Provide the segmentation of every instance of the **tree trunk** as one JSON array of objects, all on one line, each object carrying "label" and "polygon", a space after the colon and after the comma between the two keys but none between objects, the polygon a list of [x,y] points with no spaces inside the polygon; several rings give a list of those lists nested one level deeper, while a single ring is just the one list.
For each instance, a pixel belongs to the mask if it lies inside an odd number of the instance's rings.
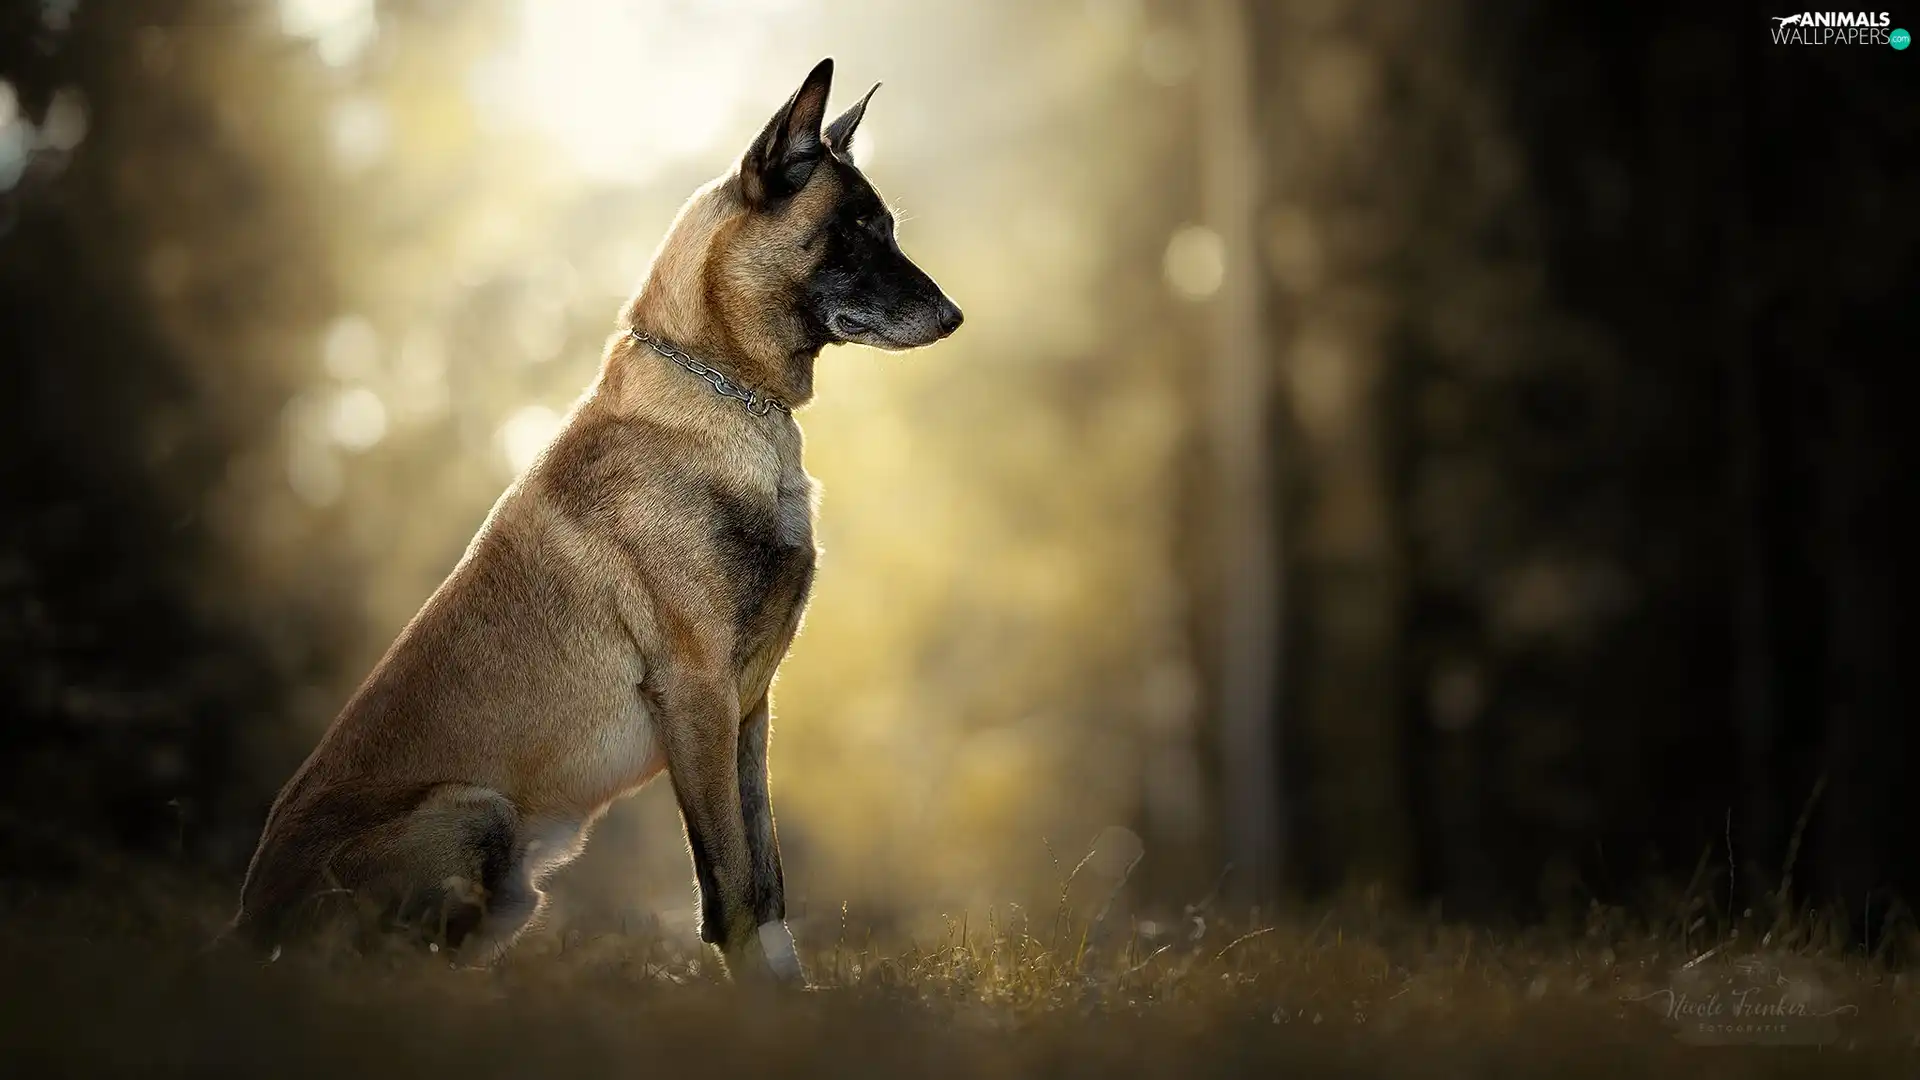
[{"label": "tree trunk", "polygon": [[1211,533],[1218,553],[1218,681],[1216,702],[1224,793],[1224,829],[1235,891],[1257,901],[1273,896],[1283,863],[1278,727],[1280,587],[1267,425],[1271,368],[1261,315],[1262,284],[1253,246],[1257,200],[1256,157],[1250,97],[1249,26],[1242,0],[1205,0],[1201,14],[1204,62],[1200,85],[1204,220],[1224,244],[1224,279],[1212,301],[1213,343],[1205,410],[1213,469]]}]

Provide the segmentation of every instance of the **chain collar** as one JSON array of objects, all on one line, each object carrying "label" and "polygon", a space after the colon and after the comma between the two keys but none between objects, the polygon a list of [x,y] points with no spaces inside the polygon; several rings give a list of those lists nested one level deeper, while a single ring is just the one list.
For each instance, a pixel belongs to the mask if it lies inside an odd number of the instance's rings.
[{"label": "chain collar", "polygon": [[682,368],[707,381],[718,395],[740,401],[751,415],[764,416],[775,409],[791,415],[791,407],[780,398],[743,385],[722,372],[704,364],[685,352],[636,328],[629,328],[627,332],[631,337]]}]

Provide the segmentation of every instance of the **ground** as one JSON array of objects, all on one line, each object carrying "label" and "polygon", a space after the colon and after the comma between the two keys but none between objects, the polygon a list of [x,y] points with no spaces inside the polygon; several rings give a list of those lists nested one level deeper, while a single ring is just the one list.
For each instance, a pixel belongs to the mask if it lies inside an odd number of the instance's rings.
[{"label": "ground", "polygon": [[1156,926],[1072,914],[993,911],[954,917],[938,940],[874,942],[855,925],[814,918],[798,929],[814,990],[786,992],[724,984],[698,946],[654,930],[533,936],[492,972],[452,970],[441,955],[416,949],[262,958],[204,946],[223,913],[217,890],[138,870],[59,886],[0,886],[0,1075],[653,1075],[680,1068],[694,1075],[971,1076],[1456,1076],[1657,1077],[1913,1075],[1920,1071],[1920,1010],[1912,980],[1892,959],[1912,942],[1867,951],[1828,932],[1822,919],[1719,921],[1688,906],[1652,922],[1593,905],[1581,918],[1502,933],[1391,913],[1364,895],[1297,910],[1251,930],[1209,907]]}]

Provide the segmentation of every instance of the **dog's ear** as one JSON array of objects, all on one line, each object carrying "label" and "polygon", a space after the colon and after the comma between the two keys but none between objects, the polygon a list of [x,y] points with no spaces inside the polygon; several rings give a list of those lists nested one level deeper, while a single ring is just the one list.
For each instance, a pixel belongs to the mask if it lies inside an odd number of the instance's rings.
[{"label": "dog's ear", "polygon": [[830,57],[819,62],[784,106],[777,111],[743,157],[740,172],[745,196],[750,205],[760,206],[795,193],[806,184],[825,152],[821,129],[833,71],[833,62]]},{"label": "dog's ear", "polygon": [[876,83],[861,99],[827,127],[824,133],[825,143],[833,152],[844,155],[848,154],[850,145],[855,132],[864,115],[869,101],[881,84]]}]

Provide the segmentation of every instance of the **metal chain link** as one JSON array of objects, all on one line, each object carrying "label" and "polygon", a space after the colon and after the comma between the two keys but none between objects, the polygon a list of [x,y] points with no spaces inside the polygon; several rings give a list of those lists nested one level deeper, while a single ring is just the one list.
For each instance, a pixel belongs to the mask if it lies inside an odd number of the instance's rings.
[{"label": "metal chain link", "polygon": [[708,366],[681,350],[634,328],[629,328],[628,332],[631,337],[691,373],[707,381],[719,395],[741,401],[752,416],[765,416],[774,408],[791,415],[791,407],[779,398],[742,385],[720,371]]}]

